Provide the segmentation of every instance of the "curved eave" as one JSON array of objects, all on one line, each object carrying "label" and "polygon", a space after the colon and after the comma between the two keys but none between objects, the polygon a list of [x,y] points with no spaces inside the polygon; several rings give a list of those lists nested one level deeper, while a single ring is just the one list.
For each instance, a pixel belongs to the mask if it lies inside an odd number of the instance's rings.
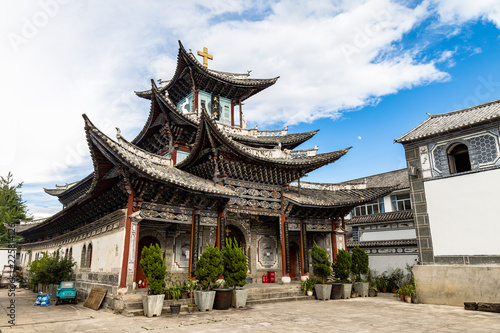
[{"label": "curved eave", "polygon": [[119,143],[112,140],[95,127],[90,129],[93,141],[99,145],[98,148],[102,150],[106,150],[106,153],[111,154],[118,160],[146,178],[186,190],[205,194],[206,195],[213,195],[230,198],[238,196],[235,192],[220,185],[216,185],[211,181],[195,176],[171,166],[167,165],[170,160],[165,157],[156,155],[148,152],[133,145],[119,136]]},{"label": "curved eave", "polygon": [[312,138],[319,130],[309,132],[297,133],[288,134],[280,136],[265,137],[256,137],[248,135],[242,135],[231,133],[229,135],[232,139],[239,142],[250,146],[271,148],[277,146],[275,145],[281,144],[283,149],[293,149]]},{"label": "curved eave", "polygon": [[354,207],[371,201],[375,199],[386,195],[394,190],[392,187],[384,187],[382,188],[341,190],[331,191],[300,188],[300,192],[298,188],[291,188],[286,192],[284,193],[284,197],[292,203],[301,207],[320,208]]},{"label": "curved eave", "polygon": [[[187,52],[179,40],[179,52],[177,58],[177,64],[175,72],[171,80],[166,85],[161,88],[161,92],[175,90],[176,86],[183,75],[186,68],[190,68],[193,72],[193,77],[197,74],[217,82],[239,88],[244,90],[239,93],[238,96],[228,96],[231,98],[237,98],[243,101],[250,97],[274,84],[278,79],[279,77],[268,79],[248,79],[248,75],[242,74],[221,72],[205,68],[195,57],[192,53]],[[139,97],[146,98],[150,98],[152,92],[150,91],[136,92]],[[199,88],[203,89],[199,82],[195,84]]]},{"label": "curved eave", "polygon": [[275,166],[303,168],[309,172],[320,167],[333,162],[339,159],[349,151],[351,147],[336,151],[305,157],[292,159],[284,158],[272,158],[257,156],[251,153],[253,148],[246,146],[231,139],[227,134],[220,130],[213,120],[209,116],[205,109],[203,108],[200,119],[200,123],[196,137],[195,143],[190,155],[176,166],[179,168],[184,169],[188,168],[196,163],[199,154],[203,148],[202,143],[205,136],[216,138],[235,155],[247,160],[263,164],[267,164]]}]

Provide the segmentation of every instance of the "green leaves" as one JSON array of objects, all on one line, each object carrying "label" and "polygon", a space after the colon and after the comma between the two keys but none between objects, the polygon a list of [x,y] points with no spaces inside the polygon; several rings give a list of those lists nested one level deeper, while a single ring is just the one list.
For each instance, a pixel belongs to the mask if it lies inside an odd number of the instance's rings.
[{"label": "green leaves", "polygon": [[71,280],[73,272],[73,267],[76,263],[70,258],[66,259],[56,253],[60,250],[48,256],[44,251],[42,257],[34,261],[30,264],[28,269],[29,279],[33,284],[41,283],[42,285],[59,284],[63,281]]},{"label": "green leaves", "polygon": [[162,294],[164,292],[166,284],[165,285],[166,266],[161,254],[161,250],[158,244],[151,244],[150,247],[144,247],[141,253],[140,265],[147,279],[147,284],[149,288],[149,292],[154,295]]},{"label": "green leaves", "polygon": [[358,246],[357,246],[353,248],[352,263],[352,271],[355,275],[356,277],[356,281],[361,281],[361,274],[366,274],[368,273],[369,265],[369,258],[365,251],[363,250]]},{"label": "green leaves", "polygon": [[196,263],[196,269],[195,273],[196,277],[201,285],[203,289],[207,290],[211,289],[214,284],[223,273],[224,269],[222,259],[222,255],[219,249],[210,244],[205,250],[202,254],[200,258]]},{"label": "green leaves", "polygon": [[246,257],[242,249],[238,245],[237,241],[230,238],[226,239],[226,246],[222,250],[224,262],[224,277],[227,284],[231,287],[242,287],[246,284],[247,270],[247,264]]},{"label": "green leaves", "polygon": [[[13,179],[12,175],[9,171],[7,177],[0,177],[0,245],[4,246],[10,242],[8,231],[6,225],[14,223],[19,223],[20,220],[31,220],[31,217],[27,217],[27,208],[25,202],[22,201],[21,194],[17,192],[22,186],[22,182],[17,185],[12,185]],[[22,242],[22,237],[17,236],[15,240],[16,244]]]},{"label": "green leaves", "polygon": [[337,254],[335,263],[332,265],[335,275],[335,277],[344,283],[348,282],[350,271],[352,264],[352,259],[350,253],[345,250],[339,250]]},{"label": "green leaves", "polygon": [[314,275],[322,278],[324,284],[326,278],[331,275],[331,264],[328,257],[327,252],[321,248],[314,242],[313,248],[311,254]]}]

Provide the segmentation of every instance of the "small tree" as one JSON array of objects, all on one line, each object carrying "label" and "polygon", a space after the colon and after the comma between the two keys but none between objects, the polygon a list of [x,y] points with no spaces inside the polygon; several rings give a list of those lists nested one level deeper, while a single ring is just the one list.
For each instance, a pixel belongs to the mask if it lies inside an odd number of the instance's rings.
[{"label": "small tree", "polygon": [[311,254],[314,275],[322,278],[323,285],[327,277],[331,275],[331,264],[328,258],[327,252],[321,248],[314,242],[313,248]]},{"label": "small tree", "polygon": [[212,287],[223,273],[224,269],[222,259],[222,255],[219,249],[210,244],[205,250],[202,254],[200,258],[196,263],[196,269],[195,273],[200,285],[201,285],[204,290],[210,290]]},{"label": "small tree", "polygon": [[361,281],[361,274],[367,274],[369,270],[369,258],[365,251],[363,250],[358,246],[357,246],[353,248],[352,255],[352,271],[355,275],[355,279],[357,282]]},{"label": "small tree", "polygon": [[337,254],[335,263],[332,265],[335,275],[335,277],[341,281],[343,283],[347,283],[350,275],[350,271],[352,264],[352,259],[350,254],[345,250],[339,250]]},{"label": "small tree", "polygon": [[[7,226],[14,224],[18,224],[21,220],[27,221],[33,219],[28,216],[28,210],[26,204],[22,199],[20,191],[23,182],[13,186],[13,177],[10,171],[6,177],[0,177],[0,245],[5,246],[11,242],[9,233]],[[16,246],[22,242],[23,238],[17,234],[14,239]]]},{"label": "small tree", "polygon": [[237,241],[230,238],[228,238],[225,247],[223,247],[222,251],[224,263],[224,277],[226,282],[229,286],[234,288],[238,287],[242,287],[246,284],[247,270],[247,264],[246,257],[242,249],[238,245]]},{"label": "small tree", "polygon": [[161,250],[158,244],[151,244],[149,248],[145,246],[141,252],[141,256],[140,265],[147,279],[147,284],[149,288],[149,293],[154,295],[158,295],[163,293],[165,289],[166,285],[165,281],[166,271],[166,266],[161,254]]},{"label": "small tree", "polygon": [[59,284],[63,281],[71,280],[73,272],[73,267],[76,263],[70,258],[66,259],[61,256],[57,255],[59,250],[50,255],[44,252],[42,257],[30,263],[28,270],[29,279],[32,284],[36,285],[40,283],[45,286],[52,284]]}]

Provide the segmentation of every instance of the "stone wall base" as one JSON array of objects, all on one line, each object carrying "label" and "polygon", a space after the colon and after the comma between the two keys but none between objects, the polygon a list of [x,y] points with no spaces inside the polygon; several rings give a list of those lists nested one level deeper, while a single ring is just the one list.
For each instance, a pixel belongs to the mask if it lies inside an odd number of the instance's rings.
[{"label": "stone wall base", "polygon": [[413,271],[415,276],[418,301],[422,303],[433,304],[451,305],[463,307],[465,302],[497,302],[500,298],[500,266],[471,266],[445,265],[441,266],[435,265],[415,265]]}]

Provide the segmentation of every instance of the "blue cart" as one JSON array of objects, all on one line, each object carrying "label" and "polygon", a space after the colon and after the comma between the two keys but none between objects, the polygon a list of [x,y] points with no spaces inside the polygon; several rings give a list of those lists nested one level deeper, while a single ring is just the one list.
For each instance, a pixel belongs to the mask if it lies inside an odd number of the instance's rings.
[{"label": "blue cart", "polygon": [[57,297],[55,305],[59,305],[63,302],[70,302],[74,304],[77,304],[77,292],[75,288],[74,281],[62,281],[59,287],[57,287],[57,291],[56,296]]}]

